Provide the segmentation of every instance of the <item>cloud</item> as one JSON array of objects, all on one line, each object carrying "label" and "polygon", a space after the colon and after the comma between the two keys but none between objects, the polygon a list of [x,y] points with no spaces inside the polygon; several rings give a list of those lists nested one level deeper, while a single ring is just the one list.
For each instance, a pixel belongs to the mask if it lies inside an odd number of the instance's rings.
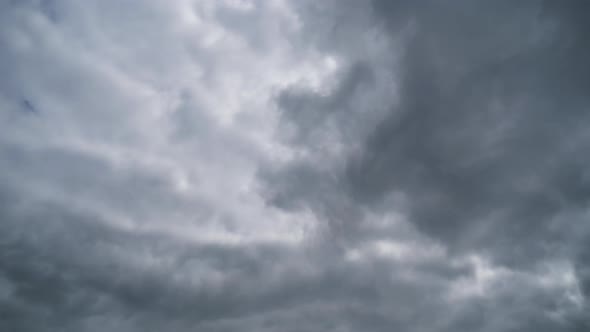
[{"label": "cloud", "polygon": [[[349,111],[341,106],[355,99],[354,92],[341,93],[337,87],[328,96],[310,92],[297,95],[287,91],[278,101],[286,113],[313,114],[314,120],[284,117],[286,122],[294,125],[303,137],[314,138],[310,129],[331,137],[319,137],[305,147],[312,151],[298,160],[262,176],[269,182],[271,200],[279,206],[296,204],[313,210],[324,217],[331,235],[353,241],[366,241],[363,235],[366,211],[398,211],[421,233],[443,244],[453,256],[474,252],[490,257],[495,263],[519,271],[535,270],[543,262],[561,258],[578,265],[575,252],[581,251],[589,231],[580,229],[588,203],[587,160],[582,156],[589,142],[585,132],[588,119],[585,113],[587,99],[583,91],[585,66],[579,59],[588,49],[581,37],[587,31],[576,6],[558,6],[536,2],[526,2],[515,6],[511,3],[459,2],[444,5],[433,2],[417,5],[400,2],[374,1],[376,25],[383,27],[392,45],[391,62],[387,65],[377,62],[364,63],[367,72],[390,70],[394,81],[388,94],[374,95],[361,106]],[[335,166],[326,167],[325,152],[314,150],[344,142],[345,151],[331,160]],[[350,75],[353,84],[341,79],[342,87],[365,85],[366,79]],[[356,111],[380,115],[378,122],[371,116],[356,118]],[[374,111],[375,105],[388,107],[385,113]],[[580,274],[576,277],[583,284],[586,277]],[[352,128],[337,121],[352,122]]]},{"label": "cloud", "polygon": [[438,2],[238,0],[116,1],[30,0],[0,4],[0,297],[0,329],[24,331],[346,331],[433,330],[526,331],[539,330],[582,331],[588,329],[589,272],[587,210],[589,194],[587,118],[586,11],[583,3],[457,1],[444,4]]}]

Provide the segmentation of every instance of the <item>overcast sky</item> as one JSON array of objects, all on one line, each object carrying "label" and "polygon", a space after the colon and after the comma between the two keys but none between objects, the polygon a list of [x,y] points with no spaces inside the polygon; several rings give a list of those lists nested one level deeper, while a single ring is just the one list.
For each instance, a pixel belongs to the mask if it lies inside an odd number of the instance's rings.
[{"label": "overcast sky", "polygon": [[590,331],[590,0],[451,0],[0,0],[0,330],[9,332],[156,332],[165,331],[234,332],[333,332]]}]

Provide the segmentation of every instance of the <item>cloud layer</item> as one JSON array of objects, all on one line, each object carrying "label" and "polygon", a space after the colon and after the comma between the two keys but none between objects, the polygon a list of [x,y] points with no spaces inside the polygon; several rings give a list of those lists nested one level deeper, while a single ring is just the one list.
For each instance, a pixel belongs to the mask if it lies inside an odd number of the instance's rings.
[{"label": "cloud layer", "polygon": [[29,0],[0,3],[0,330],[21,331],[503,331],[585,331],[590,329],[590,229],[588,203],[590,198],[588,89],[590,85],[588,5],[583,1],[399,1],[179,0],[119,1]]}]

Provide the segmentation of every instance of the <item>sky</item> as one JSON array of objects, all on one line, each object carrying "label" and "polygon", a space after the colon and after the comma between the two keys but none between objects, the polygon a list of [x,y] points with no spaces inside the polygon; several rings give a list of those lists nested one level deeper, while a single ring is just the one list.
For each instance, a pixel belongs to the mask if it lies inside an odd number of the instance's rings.
[{"label": "sky", "polygon": [[583,0],[422,0],[0,0],[0,331],[145,332],[167,331],[232,332],[474,331],[493,332],[590,331],[590,61],[590,2]]}]

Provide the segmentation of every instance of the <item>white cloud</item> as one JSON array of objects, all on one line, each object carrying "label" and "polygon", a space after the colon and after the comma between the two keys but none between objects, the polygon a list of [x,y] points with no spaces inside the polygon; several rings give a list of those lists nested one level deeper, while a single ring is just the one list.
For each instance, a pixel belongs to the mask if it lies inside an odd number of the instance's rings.
[{"label": "white cloud", "polygon": [[[16,105],[23,99],[30,101],[38,111],[37,117],[4,113],[3,136],[6,142],[28,149],[33,156],[48,149],[69,152],[73,159],[66,161],[51,153],[47,156],[64,171],[75,163],[78,155],[100,162],[110,177],[139,177],[138,181],[156,181],[161,182],[125,197],[129,203],[112,202],[111,191],[131,190],[115,180],[100,192],[105,184],[98,175],[81,168],[84,184],[74,182],[64,173],[62,178],[39,171],[46,165],[27,163],[14,172],[27,194],[42,195],[41,183],[47,183],[44,198],[82,206],[107,216],[106,211],[137,226],[148,225],[181,233],[183,228],[199,233],[204,224],[225,220],[233,225],[232,236],[281,238],[299,234],[301,221],[268,208],[256,192],[255,173],[258,165],[281,155],[281,147],[273,142],[276,117],[273,102],[275,90],[296,82],[317,88],[336,66],[335,59],[314,53],[298,52],[289,35],[301,33],[295,15],[284,1],[255,2],[235,1],[145,1],[140,7],[133,1],[93,2],[62,1],[52,4],[61,10],[54,23],[33,5],[11,8],[3,15],[14,20],[3,32],[7,49],[5,63],[10,65],[15,82],[11,84],[12,92],[4,97],[5,103]],[[241,30],[233,26],[232,15],[261,22],[256,31]],[[204,216],[200,209],[204,204],[211,211]],[[229,232],[222,227],[213,232],[221,234]],[[135,208],[144,210],[136,216]]]}]

